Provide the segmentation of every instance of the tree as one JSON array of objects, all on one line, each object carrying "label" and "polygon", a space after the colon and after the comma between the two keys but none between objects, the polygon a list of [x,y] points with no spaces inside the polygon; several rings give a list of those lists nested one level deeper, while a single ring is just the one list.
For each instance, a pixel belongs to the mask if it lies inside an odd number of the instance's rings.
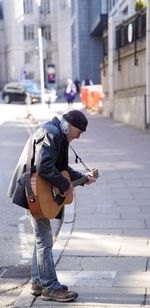
[{"label": "tree", "polygon": [[[144,0],[136,0],[135,7],[135,11],[138,11],[144,8],[146,8],[146,1]],[[149,1],[150,0],[148,0],[148,1]]]}]

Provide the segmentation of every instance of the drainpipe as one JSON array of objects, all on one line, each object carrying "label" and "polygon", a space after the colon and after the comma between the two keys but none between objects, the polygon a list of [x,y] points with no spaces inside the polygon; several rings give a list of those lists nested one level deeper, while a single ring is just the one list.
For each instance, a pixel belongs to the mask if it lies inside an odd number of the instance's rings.
[{"label": "drainpipe", "polygon": [[115,29],[118,24],[121,23],[122,19],[121,16],[117,15],[113,16],[110,16],[108,20],[108,75],[109,93],[109,113],[110,117],[113,117],[114,113],[114,57],[116,37],[115,38],[116,33]]},{"label": "drainpipe", "polygon": [[145,127],[148,128],[150,127],[150,4],[148,0],[147,2],[147,6],[146,23],[146,107],[146,120]]},{"label": "drainpipe", "polygon": [[108,24],[108,75],[109,93],[109,113],[110,117],[113,117],[114,106],[113,103],[114,87],[113,64],[113,60],[114,48],[113,35],[114,31],[113,26],[113,17],[109,17]]},{"label": "drainpipe", "polygon": [[39,49],[39,53],[40,69],[40,76],[41,92],[41,103],[43,104],[45,103],[44,98],[44,74],[43,59],[43,50],[42,37],[41,28],[38,28],[38,35]]}]

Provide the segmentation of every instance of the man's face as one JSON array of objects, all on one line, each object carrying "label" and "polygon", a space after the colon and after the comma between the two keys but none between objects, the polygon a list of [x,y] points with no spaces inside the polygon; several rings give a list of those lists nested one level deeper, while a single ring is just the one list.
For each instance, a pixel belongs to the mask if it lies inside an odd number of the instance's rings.
[{"label": "man's face", "polygon": [[77,128],[74,126],[70,124],[70,131],[67,135],[67,141],[70,142],[74,139],[78,139],[83,132],[84,131],[82,131],[78,128]]}]

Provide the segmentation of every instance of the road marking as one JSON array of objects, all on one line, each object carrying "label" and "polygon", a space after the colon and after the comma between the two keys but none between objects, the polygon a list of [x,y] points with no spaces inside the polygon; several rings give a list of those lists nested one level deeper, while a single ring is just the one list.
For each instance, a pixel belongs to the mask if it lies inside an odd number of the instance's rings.
[{"label": "road marking", "polygon": [[7,270],[6,268],[5,268],[1,271],[0,278],[1,280],[3,275]]}]

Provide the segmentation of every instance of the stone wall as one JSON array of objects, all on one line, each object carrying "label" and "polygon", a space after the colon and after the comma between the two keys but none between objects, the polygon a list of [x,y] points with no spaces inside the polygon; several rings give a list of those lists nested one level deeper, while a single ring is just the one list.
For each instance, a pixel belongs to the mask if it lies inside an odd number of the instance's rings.
[{"label": "stone wall", "polygon": [[[137,41],[137,50],[136,55],[137,63],[135,66],[135,48],[134,43],[120,49],[120,59],[118,63],[118,53],[119,52],[115,51],[113,63],[113,80],[114,84],[113,97],[112,105],[110,107],[109,95],[109,91],[108,60],[109,59],[105,58],[105,64],[101,66],[102,72],[102,79],[103,89],[105,96],[103,100],[103,112],[104,116],[112,116],[116,120],[141,128],[145,128],[145,105],[146,83],[146,44],[145,39]],[[120,62],[120,70],[117,68]]]}]

